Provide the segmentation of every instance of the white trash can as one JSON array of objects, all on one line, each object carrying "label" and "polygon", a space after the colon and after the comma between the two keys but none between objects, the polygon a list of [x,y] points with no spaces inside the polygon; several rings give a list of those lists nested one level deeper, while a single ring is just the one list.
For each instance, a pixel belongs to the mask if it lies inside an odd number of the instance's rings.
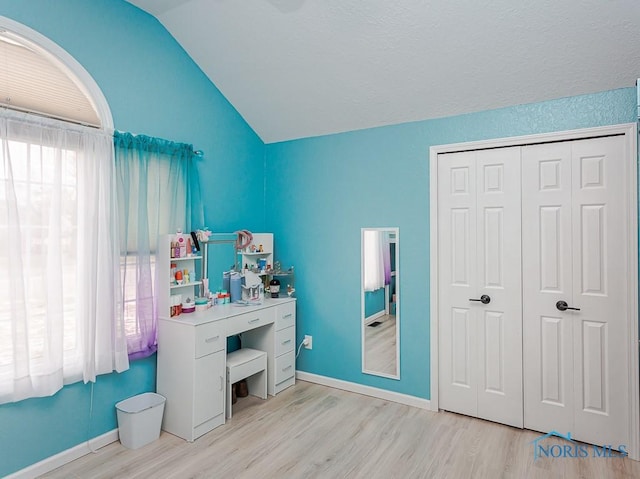
[{"label": "white trash can", "polygon": [[136,449],[150,443],[159,438],[164,409],[166,398],[158,394],[154,393],[148,392],[118,402],[115,406],[117,410],[117,418],[120,442],[127,448],[132,449]]}]

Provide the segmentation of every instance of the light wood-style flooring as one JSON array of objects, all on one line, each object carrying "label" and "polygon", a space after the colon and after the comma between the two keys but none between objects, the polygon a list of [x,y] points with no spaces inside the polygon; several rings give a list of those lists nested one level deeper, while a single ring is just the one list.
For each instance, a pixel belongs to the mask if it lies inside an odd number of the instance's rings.
[{"label": "light wood-style flooring", "polygon": [[137,450],[129,450],[115,442],[46,475],[47,478],[217,478],[226,479],[249,478],[255,479],[278,478],[364,478],[369,479],[412,478],[545,478],[640,478],[640,463],[626,458],[534,458],[532,441],[541,434],[445,412],[436,413],[298,380],[296,385],[265,401],[252,397],[238,399],[230,421],[192,443],[163,432],[159,440]]},{"label": "light wood-style flooring", "polygon": [[365,350],[365,360],[364,369],[371,371],[389,375],[397,375],[396,332],[396,315],[386,315],[378,319],[382,324],[374,327],[370,326],[365,326],[364,330],[365,338],[364,344]]}]

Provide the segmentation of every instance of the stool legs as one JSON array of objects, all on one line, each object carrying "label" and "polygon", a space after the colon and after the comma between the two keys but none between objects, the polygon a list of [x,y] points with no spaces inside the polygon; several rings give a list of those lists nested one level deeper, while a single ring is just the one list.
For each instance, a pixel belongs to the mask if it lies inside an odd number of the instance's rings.
[{"label": "stool legs", "polygon": [[261,398],[262,399],[267,399],[267,373],[266,369],[246,379],[249,387],[249,392],[253,395]]},{"label": "stool legs", "polygon": [[232,417],[232,384],[230,383],[229,372],[227,368],[226,394],[225,408],[226,418],[229,419]]},{"label": "stool legs", "polygon": [[225,412],[227,420],[232,417],[233,392],[233,387],[236,386],[236,393],[238,397],[243,397],[244,395],[240,388],[242,380],[246,380],[246,384],[250,393],[263,399],[267,399],[267,355],[265,352],[249,349],[243,349],[227,354],[226,382],[226,397]]}]

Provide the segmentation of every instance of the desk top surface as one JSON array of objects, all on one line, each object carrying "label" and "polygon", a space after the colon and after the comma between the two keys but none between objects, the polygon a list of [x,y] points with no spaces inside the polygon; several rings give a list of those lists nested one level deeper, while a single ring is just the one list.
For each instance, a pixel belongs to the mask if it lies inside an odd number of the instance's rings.
[{"label": "desk top surface", "polygon": [[283,298],[266,298],[259,304],[254,304],[246,305],[234,303],[214,306],[206,310],[190,313],[184,313],[175,317],[160,316],[159,320],[164,321],[168,321],[195,326],[221,320],[240,315],[296,301],[296,298],[285,297]]}]

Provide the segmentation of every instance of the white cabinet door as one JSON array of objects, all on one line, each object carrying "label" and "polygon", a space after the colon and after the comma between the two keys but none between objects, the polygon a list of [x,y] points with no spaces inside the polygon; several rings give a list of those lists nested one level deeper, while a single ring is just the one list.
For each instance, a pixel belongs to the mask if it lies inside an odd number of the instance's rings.
[{"label": "white cabinet door", "polygon": [[226,375],[225,360],[225,351],[223,350],[199,358],[195,360],[193,373],[195,377],[193,399],[194,403],[193,414],[193,424],[194,428],[210,420],[219,415],[224,413],[225,379],[222,374]]},{"label": "white cabinet door", "polygon": [[[520,147],[438,155],[438,202],[439,286],[440,290],[439,307],[440,353],[439,398],[442,409],[480,417],[515,426],[522,427],[522,329],[520,241]],[[477,300],[484,296],[491,298],[487,304]]]},{"label": "white cabinet door", "polygon": [[[570,431],[575,439],[591,443],[617,446],[629,442],[628,398],[627,291],[625,275],[629,233],[626,222],[624,138],[620,136],[523,147],[523,227],[525,378],[525,427],[543,431]],[[557,308],[558,301],[564,301],[572,309],[562,310]]]}]

